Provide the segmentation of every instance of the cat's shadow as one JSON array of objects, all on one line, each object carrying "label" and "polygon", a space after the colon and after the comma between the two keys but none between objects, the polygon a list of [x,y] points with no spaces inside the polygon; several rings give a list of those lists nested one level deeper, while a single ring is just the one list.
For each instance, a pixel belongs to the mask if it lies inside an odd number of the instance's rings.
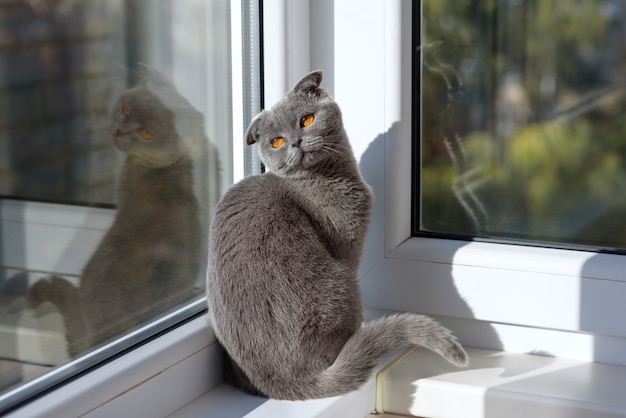
[{"label": "cat's shadow", "polygon": [[[452,268],[454,254],[450,254],[448,259],[437,260],[450,267],[442,278],[438,275],[436,281],[415,279],[409,283],[403,282],[401,291],[391,288],[397,282],[389,277],[383,277],[373,274],[381,257],[385,255],[385,212],[389,207],[385,208],[385,182],[393,184],[393,179],[386,178],[389,174],[385,169],[385,141],[391,138],[400,139],[400,126],[395,122],[387,132],[379,134],[368,146],[362,155],[359,164],[360,170],[365,180],[374,189],[375,199],[372,220],[365,243],[360,270],[361,286],[365,308],[372,311],[369,316],[377,316],[376,310],[391,311],[403,310],[397,306],[410,306],[412,311],[432,315],[445,326],[451,329],[463,345],[476,346],[502,351],[503,346],[495,329],[488,322],[476,321],[472,309],[460,294],[454,284]],[[436,316],[438,310],[432,306],[422,309],[409,299],[411,294],[423,294],[428,292],[437,294],[437,298],[445,298],[446,311],[452,309],[455,317]],[[402,302],[395,300],[393,295],[404,294]],[[457,241],[459,249],[469,243]],[[434,285],[437,289],[424,289],[425,285]],[[411,193],[410,187],[405,193]]]}]

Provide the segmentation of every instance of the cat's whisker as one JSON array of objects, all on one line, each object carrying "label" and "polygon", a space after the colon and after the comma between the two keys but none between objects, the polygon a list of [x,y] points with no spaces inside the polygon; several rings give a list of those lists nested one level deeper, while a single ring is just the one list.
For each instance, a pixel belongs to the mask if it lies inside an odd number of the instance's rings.
[{"label": "cat's whisker", "polygon": [[348,158],[348,156],[343,152],[337,149],[327,145],[321,145],[320,150],[325,152],[333,158],[333,161],[337,161],[336,157],[338,156],[342,159]]},{"label": "cat's whisker", "polygon": [[322,146],[321,148],[320,146],[320,151],[323,152],[329,156],[333,161],[333,163],[337,163],[338,160],[335,150],[327,146]]},{"label": "cat's whisker", "polygon": [[111,123],[88,123],[82,127],[82,131],[86,133],[101,133],[105,132],[106,133],[110,133],[112,128]]}]

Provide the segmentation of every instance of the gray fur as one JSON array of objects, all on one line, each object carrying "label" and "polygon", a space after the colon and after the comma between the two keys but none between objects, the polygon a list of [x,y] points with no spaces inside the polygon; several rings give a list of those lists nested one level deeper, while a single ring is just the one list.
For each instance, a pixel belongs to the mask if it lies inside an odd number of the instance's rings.
[{"label": "gray fur", "polygon": [[[399,347],[420,345],[436,352],[452,363],[461,366],[467,364],[467,355],[449,331],[428,317],[408,313],[376,320],[362,325],[362,308],[357,279],[358,266],[373,199],[371,190],[361,177],[344,129],[338,106],[320,86],[322,72],[314,72],[302,78],[288,95],[269,110],[264,111],[253,120],[245,135],[248,144],[257,143],[262,161],[271,172],[246,178],[231,188],[220,201],[210,229],[207,286],[210,319],[218,338],[230,356],[233,375],[228,377],[246,391],[278,399],[304,399],[334,396],[356,389],[367,380],[381,356]],[[309,127],[301,127],[301,117],[312,113],[316,119]],[[279,136],[285,138],[285,145],[273,150],[270,140]]]}]

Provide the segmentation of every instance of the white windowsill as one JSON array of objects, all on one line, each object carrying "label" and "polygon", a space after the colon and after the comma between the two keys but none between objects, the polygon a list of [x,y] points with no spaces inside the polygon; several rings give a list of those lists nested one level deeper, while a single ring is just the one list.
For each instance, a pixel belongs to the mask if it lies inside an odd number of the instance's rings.
[{"label": "white windowsill", "polygon": [[6,416],[11,418],[24,417],[75,417],[80,416],[99,417],[128,416],[128,411],[132,411],[135,417],[155,417],[166,416],[218,385],[221,377],[221,350],[205,315],[188,322],[156,339],[77,378],[11,412]]},{"label": "white windowsill", "polygon": [[[169,416],[180,417],[285,417],[363,417],[374,410],[375,390],[375,375],[362,388],[345,396],[304,402],[278,401],[249,396],[221,383],[222,351],[208,322],[207,317],[203,315],[124,355],[32,401],[8,414],[10,418],[27,417],[63,417],[78,416],[99,417],[128,416],[128,411],[132,411],[134,417],[148,417],[152,418]],[[398,356],[397,352],[389,355],[381,365]]]},{"label": "white windowsill", "polygon": [[363,418],[374,410],[375,388],[375,379],[373,376],[365,385],[358,390],[342,396],[304,401],[287,401],[269,400],[247,395],[225,384],[219,386],[172,414],[169,418],[237,418],[241,417],[252,418],[273,418],[277,417],[292,418],[319,418],[323,417],[358,418]]},{"label": "white windowsill", "polygon": [[[456,369],[427,350],[416,350],[407,358],[400,352],[393,353],[381,362],[379,369],[392,363],[378,379],[378,392],[374,376],[359,390],[340,397],[300,402],[267,400],[246,395],[221,383],[221,350],[208,324],[206,316],[202,316],[127,354],[45,395],[10,413],[7,417],[56,417],[79,416],[99,417],[124,416],[129,410],[137,417],[170,417],[183,418],[208,417],[232,418],[239,417],[328,417],[355,418],[364,417],[373,411],[448,417],[553,417],[557,412],[569,417],[626,417],[626,400],[621,393],[626,384],[626,367],[574,360],[469,348],[471,364],[468,369]],[[394,358],[403,358],[402,362],[395,362]]]},{"label": "white windowsill", "polygon": [[580,418],[607,418],[626,417],[626,399],[623,394],[626,383],[626,367],[524,354],[469,348],[470,366],[466,369],[457,369],[449,365],[438,356],[424,349],[417,349],[389,369],[379,380],[377,411],[404,415],[425,417],[486,418],[504,417],[511,418],[550,418],[557,417]]}]

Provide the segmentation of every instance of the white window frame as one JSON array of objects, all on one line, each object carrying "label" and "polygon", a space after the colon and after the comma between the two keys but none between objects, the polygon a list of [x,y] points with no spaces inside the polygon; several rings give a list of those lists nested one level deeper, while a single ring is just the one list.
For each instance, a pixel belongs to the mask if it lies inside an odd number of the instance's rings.
[{"label": "white window frame", "polygon": [[520,352],[539,352],[556,356],[626,365],[626,326],[622,320],[626,315],[626,256],[527,246],[411,237],[411,49],[411,1],[365,0],[356,5],[351,2],[335,2],[334,82],[336,99],[342,107],[347,130],[357,152],[362,152],[361,169],[377,193],[377,204],[362,264],[361,284],[366,306],[371,309],[419,312],[435,316],[453,329],[466,345]]},{"label": "white window frame", "polygon": [[[286,5],[287,23],[274,22],[273,27],[290,28],[301,32],[291,36],[287,55],[282,68],[279,59],[266,60],[265,74],[281,74],[280,81],[266,80],[266,97],[278,97],[309,69],[321,68],[325,71],[323,83],[342,108],[345,126],[364,175],[376,192],[375,208],[361,265],[361,286],[366,307],[371,310],[419,312],[432,315],[453,329],[466,345],[520,352],[538,352],[564,357],[626,365],[626,327],[620,319],[626,314],[626,257],[618,255],[538,247],[411,237],[411,117],[412,2],[403,0],[323,1],[312,2],[275,0],[265,3]],[[303,13],[298,7],[307,9],[311,13]]]}]

